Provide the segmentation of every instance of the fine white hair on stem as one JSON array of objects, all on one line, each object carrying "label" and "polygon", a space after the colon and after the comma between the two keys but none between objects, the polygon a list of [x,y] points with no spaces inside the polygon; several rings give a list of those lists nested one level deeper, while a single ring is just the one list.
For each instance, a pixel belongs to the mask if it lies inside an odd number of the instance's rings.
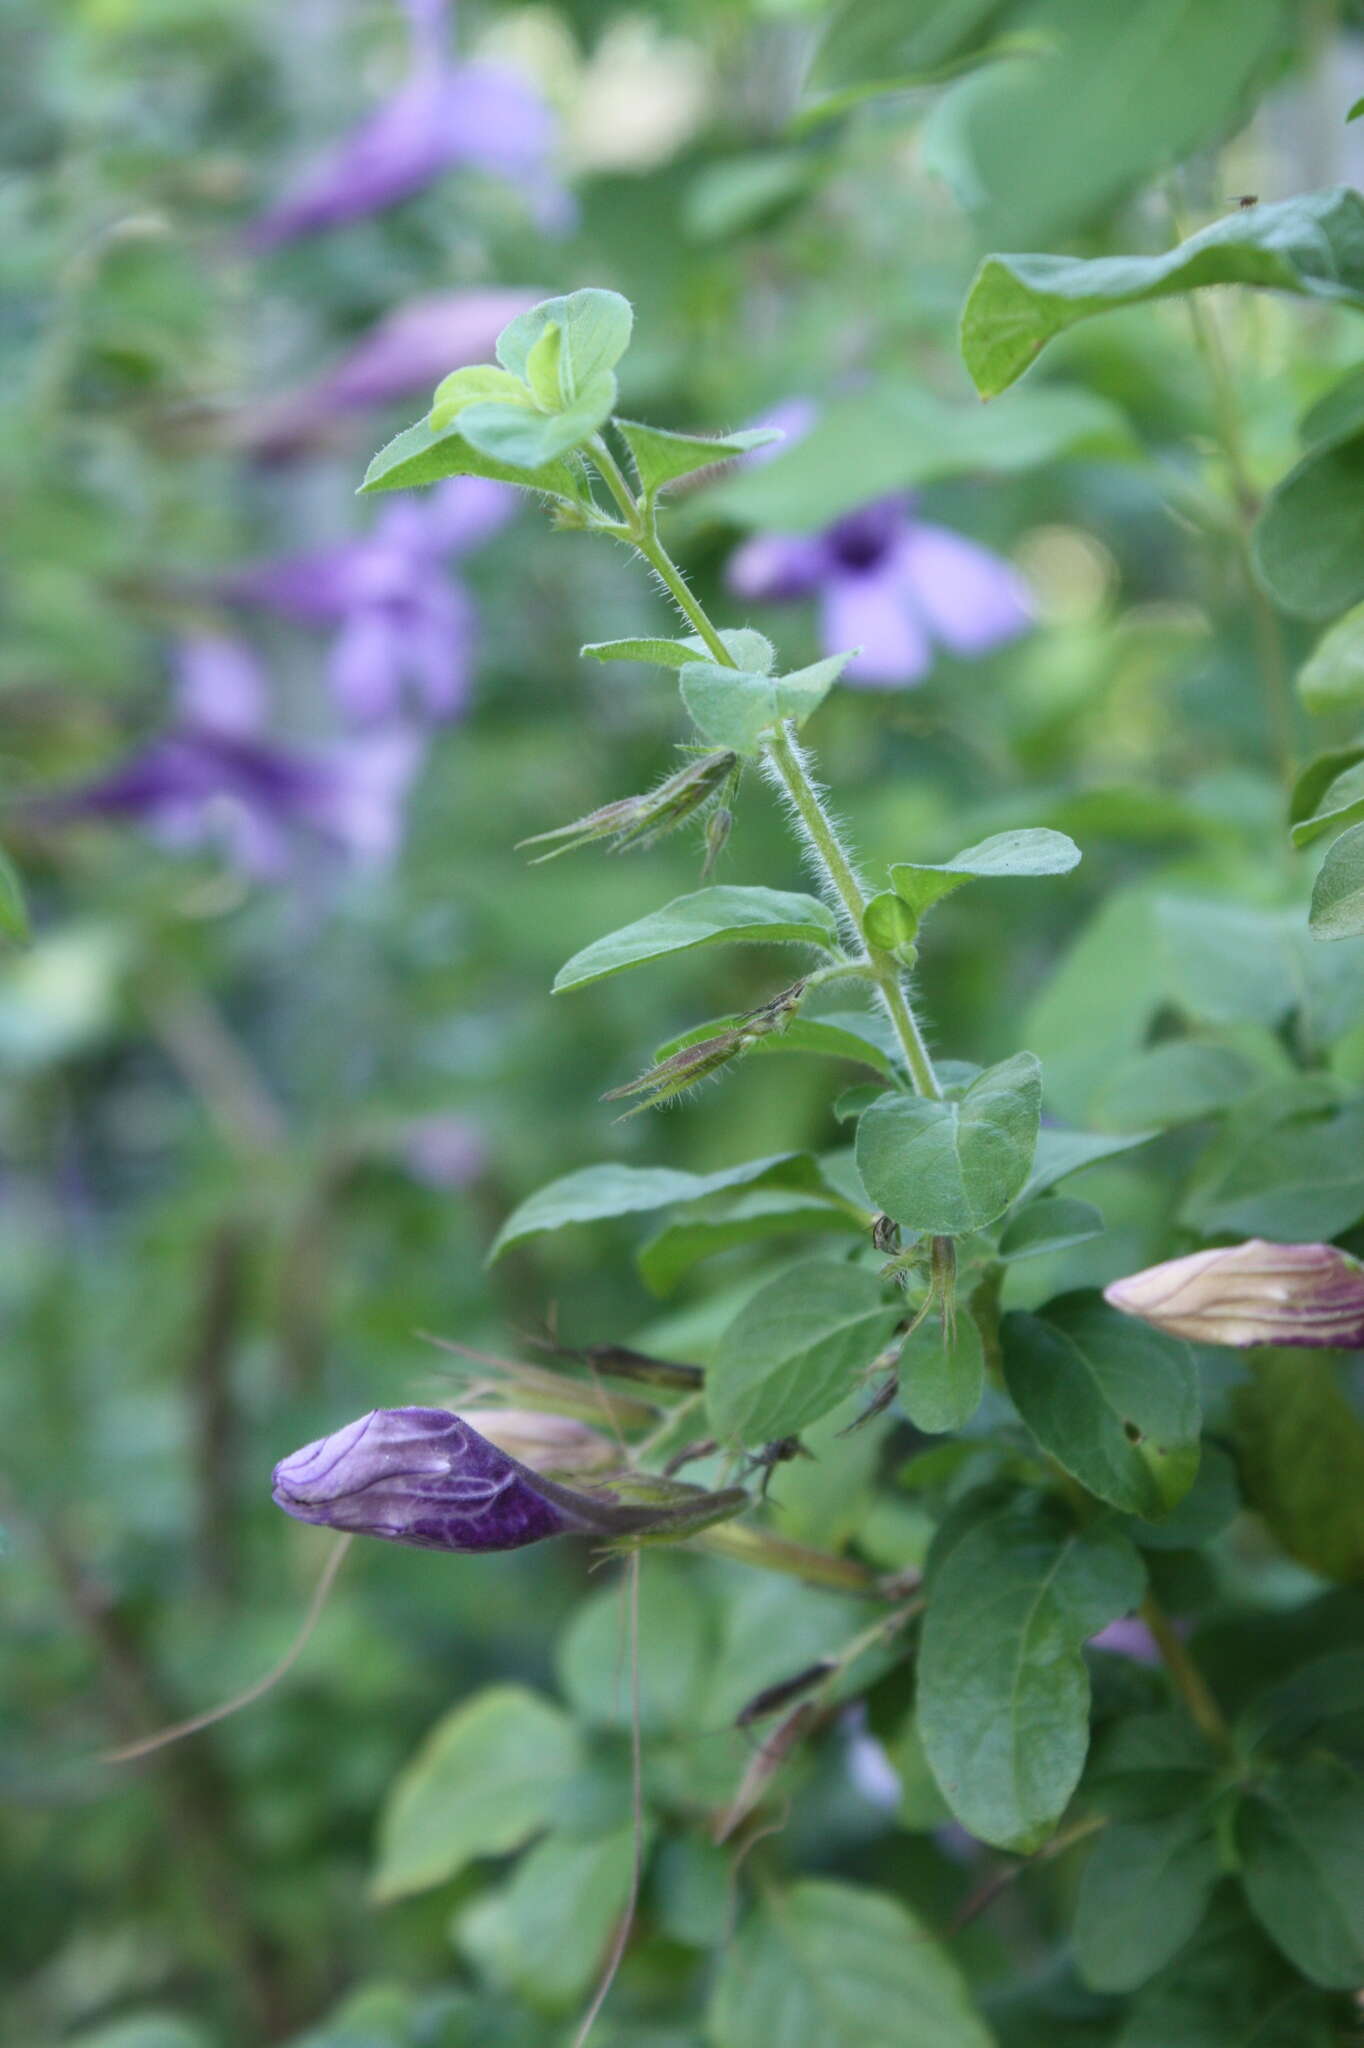
[{"label": "fine white hair on stem", "polygon": [[[761,772],[783,806],[804,851],[806,863],[818,881],[823,894],[838,917],[844,936],[859,956],[865,951],[864,940],[830,874],[821,850],[800,810],[786,786],[780,766],[768,750],[764,748],[760,761]],[[854,858],[847,848],[839,822],[829,811],[826,792],[811,774],[809,758],[800,745],[792,729],[787,730],[788,744],[804,774],[832,838],[836,841],[859,888],[865,893],[865,887]]]}]

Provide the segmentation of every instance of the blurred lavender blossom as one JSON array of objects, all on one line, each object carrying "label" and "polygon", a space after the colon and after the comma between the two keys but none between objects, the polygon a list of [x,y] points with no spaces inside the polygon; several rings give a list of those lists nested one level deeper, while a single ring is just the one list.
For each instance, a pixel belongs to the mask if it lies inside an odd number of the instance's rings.
[{"label": "blurred lavender blossom", "polygon": [[409,689],[426,717],[444,721],[460,715],[467,703],[473,661],[475,620],[472,599],[445,567],[489,538],[516,511],[516,489],[479,478],[450,478],[422,496],[398,496],[383,511],[368,535],[333,547],[258,563],[222,577],[217,591],[229,601],[261,606],[297,623],[337,628],[328,663],[328,680],[337,709],[354,724],[369,726],[401,715]]},{"label": "blurred lavender blossom", "polygon": [[1027,587],[1017,570],[989,550],[944,527],[918,518],[910,495],[895,495],[861,508],[814,535],[759,533],[742,544],[727,564],[728,585],[738,596],[757,602],[785,602],[811,597],[818,599],[821,643],[827,653],[858,647],[843,673],[846,681],[884,689],[921,682],[933,666],[935,642],[963,658],[979,657],[1026,631],[1034,616]]},{"label": "blurred lavender blossom", "polygon": [[[913,495],[897,493],[854,510],[818,534],[759,533],[740,545],[727,564],[727,582],[736,595],[751,601],[779,603],[817,597],[822,647],[827,654],[859,648],[843,672],[846,682],[881,688],[914,685],[933,668],[935,642],[964,658],[977,658],[1023,633],[1034,620],[1031,597],[1023,577],[998,555],[952,530],[917,517]],[[809,432],[818,416],[812,400],[795,397],[782,401],[754,424],[779,428],[784,439],[744,458],[750,466],[773,460]]]},{"label": "blurred lavender blossom", "polygon": [[533,303],[535,294],[525,291],[490,289],[434,294],[399,307],[365,332],[330,368],[300,388],[266,404],[250,408],[231,425],[233,443],[269,458],[283,457],[325,435],[338,416],[381,406],[415,393],[426,395],[450,370],[488,360],[502,327]]},{"label": "blurred lavender blossom", "polygon": [[176,650],[177,716],[171,727],[103,776],[41,802],[40,814],[57,823],[100,817],[137,824],[161,844],[178,851],[217,846],[237,869],[254,879],[275,881],[287,875],[310,839],[363,864],[390,859],[400,843],[406,795],[422,756],[418,733],[397,726],[381,734],[310,750],[285,746],[262,732],[269,689],[251,649],[227,635],[203,635],[180,642]]},{"label": "blurred lavender blossom", "polygon": [[307,171],[247,228],[247,244],[259,252],[382,211],[423,189],[451,167],[470,166],[509,180],[524,191],[540,226],[551,232],[571,223],[571,204],[549,169],[556,133],[552,114],[527,80],[508,67],[452,61],[444,0],[404,0],[412,37],[409,71],[399,88]]}]

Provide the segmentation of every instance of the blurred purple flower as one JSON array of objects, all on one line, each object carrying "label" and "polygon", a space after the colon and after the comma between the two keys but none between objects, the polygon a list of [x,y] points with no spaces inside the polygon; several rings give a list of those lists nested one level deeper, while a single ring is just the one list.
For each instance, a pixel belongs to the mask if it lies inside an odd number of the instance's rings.
[{"label": "blurred purple flower", "polygon": [[516,489],[479,478],[464,477],[447,480],[421,497],[400,496],[386,507],[367,536],[326,549],[265,562],[230,573],[219,583],[219,593],[230,601],[259,605],[299,623],[338,628],[327,669],[334,701],[347,718],[365,726],[398,716],[409,687],[428,717],[447,720],[461,713],[467,701],[473,655],[474,611],[468,592],[446,572],[445,564],[471,551],[511,517],[517,506]]},{"label": "blurred purple flower", "polygon": [[483,1133],[468,1119],[452,1114],[438,1114],[413,1119],[402,1127],[398,1141],[400,1157],[411,1177],[437,1192],[457,1192],[470,1186],[486,1168],[489,1150]]},{"label": "blurred purple flower", "polygon": [[1155,1666],[1161,1663],[1160,1652],[1146,1624],[1134,1615],[1113,1621],[1089,1639],[1087,1647],[1107,1652],[1146,1665]]},{"label": "blurred purple flower", "polygon": [[753,601],[782,602],[814,596],[819,600],[821,641],[827,653],[860,648],[845,670],[845,680],[873,687],[896,687],[919,682],[932,668],[934,641],[963,657],[977,657],[1022,633],[1032,621],[1030,596],[1021,575],[997,555],[948,529],[917,518],[911,497],[898,494],[867,505],[815,535],[757,534],[741,545],[729,562],[726,578],[735,594]]},{"label": "blurred purple flower", "polygon": [[456,63],[450,58],[443,6],[436,0],[407,0],[412,42],[409,74],[395,92],[327,153],[247,229],[248,246],[263,250],[379,212],[420,191],[453,166],[473,166],[515,182],[527,193],[540,224],[550,231],[565,224],[569,204],[548,170],[556,126],[546,105],[525,78],[501,66]]},{"label": "blurred purple flower", "polygon": [[510,320],[533,304],[537,295],[526,291],[487,289],[431,295],[399,308],[368,329],[346,354],[314,380],[282,398],[247,411],[232,427],[233,442],[267,457],[285,456],[325,433],[338,415],[384,405],[413,393],[425,395],[452,369],[486,361],[492,356],[497,335]]},{"label": "blurred purple flower", "polygon": [[43,800],[39,812],[54,822],[103,817],[138,824],[163,845],[179,850],[218,845],[237,869],[259,880],[279,880],[289,869],[309,838],[362,862],[379,864],[393,855],[400,840],[405,798],[421,757],[419,736],[399,728],[321,751],[286,747],[260,733],[268,690],[255,658],[244,644],[221,635],[183,641],[176,652],[178,721],[115,768],[81,787]]}]

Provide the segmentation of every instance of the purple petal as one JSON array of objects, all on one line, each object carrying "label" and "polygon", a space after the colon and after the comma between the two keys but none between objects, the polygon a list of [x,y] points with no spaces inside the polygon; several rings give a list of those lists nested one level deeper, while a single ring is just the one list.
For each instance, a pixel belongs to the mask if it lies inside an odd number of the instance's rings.
[{"label": "purple petal", "polygon": [[1031,597],[1024,579],[1012,566],[987,549],[943,527],[914,520],[898,551],[902,570],[912,586],[917,606],[935,636],[953,652],[966,657],[981,655],[1026,631],[1033,621]]},{"label": "purple petal", "polygon": [[265,722],[268,700],[268,686],[263,668],[253,650],[244,642],[226,634],[199,634],[178,640],[172,652],[177,707],[185,725],[234,737],[247,737],[259,731]]},{"label": "purple petal", "polygon": [[479,1177],[488,1163],[488,1144],[481,1130],[466,1118],[448,1114],[413,1119],[400,1136],[403,1160],[414,1179],[439,1192],[463,1191]]},{"label": "purple petal", "polygon": [[555,136],[552,115],[530,86],[513,71],[488,65],[442,65],[425,59],[395,93],[317,163],[282,200],[259,216],[246,233],[249,246],[261,251],[383,210],[418,192],[453,165],[472,165],[526,184],[540,202],[551,188],[545,165]]},{"label": "purple petal", "polygon": [[726,584],[738,597],[757,602],[784,602],[807,597],[817,590],[829,571],[830,561],[824,540],[818,536],[766,533],[752,536],[733,553],[726,566]]},{"label": "purple petal", "polygon": [[933,659],[927,635],[915,612],[894,561],[870,570],[841,572],[827,580],[821,606],[821,639],[826,652],[833,653],[852,648],[859,649],[843,671],[846,682],[881,688],[913,685],[927,673]]},{"label": "purple petal", "polygon": [[473,476],[451,478],[436,486],[426,497],[427,519],[433,543],[446,558],[458,558],[476,549],[509,522],[521,508],[523,496],[516,487]]},{"label": "purple petal", "polygon": [[856,571],[870,571],[890,562],[909,530],[909,501],[902,495],[896,494],[864,505],[839,520],[826,532],[825,539],[833,562],[840,568]]},{"label": "purple petal", "polygon": [[1161,1662],[1160,1652],[1146,1624],[1133,1616],[1114,1621],[1088,1640],[1088,1647],[1124,1657],[1139,1663],[1155,1666]]},{"label": "purple petal", "polygon": [[581,1526],[536,1486],[534,1475],[492,1445],[458,1417],[439,1409],[404,1408],[375,1411],[282,1460],[274,1469],[273,1497],[282,1510],[301,1521],[431,1549],[478,1553],[513,1549]]}]

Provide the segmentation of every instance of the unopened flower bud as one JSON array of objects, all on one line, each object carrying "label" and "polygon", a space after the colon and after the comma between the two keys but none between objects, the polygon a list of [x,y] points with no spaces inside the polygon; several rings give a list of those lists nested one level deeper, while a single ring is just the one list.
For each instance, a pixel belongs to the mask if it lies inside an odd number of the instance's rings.
[{"label": "unopened flower bud", "polygon": [[413,1407],[375,1411],[282,1460],[273,1471],[275,1503],[297,1520],[429,1549],[473,1553],[514,1549],[551,1536],[573,1533],[618,1541],[689,1534],[746,1506],[748,1495],[736,1488],[717,1495],[673,1483],[613,1475],[611,1488],[571,1489],[517,1461],[459,1417],[444,1410]]},{"label": "unopened flower bud", "polygon": [[568,1477],[609,1470],[623,1462],[620,1447],[607,1436],[574,1417],[525,1409],[476,1409],[475,1415],[480,1436],[538,1474]]},{"label": "unopened flower bud", "polygon": [[1336,1247],[1325,1243],[1279,1244],[1255,1239],[1168,1261],[1112,1283],[1104,1292],[1109,1304],[1172,1335],[1223,1346],[1271,1345],[1306,1348],[1364,1349],[1364,1265]]},{"label": "unopened flower bud", "polygon": [[736,765],[737,758],[731,751],[700,754],[654,789],[639,795],[619,799],[569,824],[521,841],[521,846],[563,841],[536,859],[539,864],[599,839],[612,839],[616,851],[633,845],[648,846],[686,822],[716,794]]}]

